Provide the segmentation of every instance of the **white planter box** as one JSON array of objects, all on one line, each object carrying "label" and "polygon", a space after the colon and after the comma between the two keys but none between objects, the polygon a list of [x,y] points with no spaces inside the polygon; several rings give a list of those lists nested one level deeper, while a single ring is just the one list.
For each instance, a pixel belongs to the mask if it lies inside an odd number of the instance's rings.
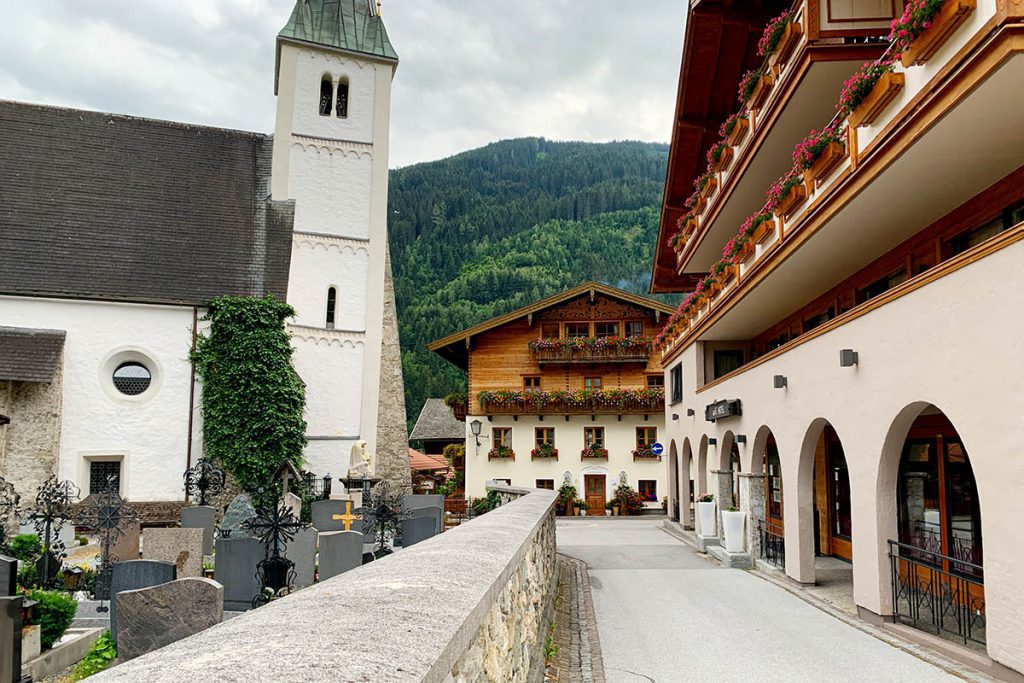
[{"label": "white planter box", "polygon": [[746,516],[746,512],[742,511],[722,511],[724,534],[724,544],[726,551],[734,553],[741,553],[744,549],[744,533]]},{"label": "white planter box", "polygon": [[697,507],[700,533],[703,536],[716,536],[716,502],[697,502]]}]

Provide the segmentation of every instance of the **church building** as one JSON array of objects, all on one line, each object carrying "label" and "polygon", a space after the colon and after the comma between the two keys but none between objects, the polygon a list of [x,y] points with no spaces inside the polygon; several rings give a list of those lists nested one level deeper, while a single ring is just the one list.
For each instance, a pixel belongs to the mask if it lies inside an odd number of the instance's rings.
[{"label": "church building", "polygon": [[183,501],[182,473],[202,456],[201,387],[189,358],[208,302],[216,296],[276,296],[297,310],[289,325],[295,349],[294,364],[306,387],[307,445],[304,468],[318,475],[344,476],[353,442],[366,441],[381,473],[407,484],[409,476],[398,340],[386,233],[390,92],[398,61],[375,3],[370,0],[298,0],[276,42],[276,126],[271,135],[0,100],[0,153],[5,171],[0,196],[0,473],[28,500],[50,474],[73,481],[85,496],[114,475],[123,494],[154,521],[170,516]]}]

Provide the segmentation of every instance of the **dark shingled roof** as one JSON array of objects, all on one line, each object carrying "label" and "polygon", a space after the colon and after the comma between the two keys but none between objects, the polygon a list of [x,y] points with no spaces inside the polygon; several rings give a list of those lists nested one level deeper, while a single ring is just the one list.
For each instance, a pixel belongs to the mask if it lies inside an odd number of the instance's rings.
[{"label": "dark shingled roof", "polygon": [[294,203],[268,201],[272,139],[266,135],[0,100],[0,163],[3,169],[0,198],[0,294],[9,294],[166,303],[202,304],[219,295],[275,295],[284,300],[288,282]]},{"label": "dark shingled roof", "polygon": [[61,358],[66,332],[62,330],[32,329],[28,328],[0,327],[0,380],[11,381],[49,383],[53,378]]},{"label": "dark shingled roof", "polygon": [[437,398],[428,398],[425,403],[410,436],[410,440],[460,440],[465,438],[465,423],[456,419],[453,415],[452,411],[445,403],[443,399]]}]

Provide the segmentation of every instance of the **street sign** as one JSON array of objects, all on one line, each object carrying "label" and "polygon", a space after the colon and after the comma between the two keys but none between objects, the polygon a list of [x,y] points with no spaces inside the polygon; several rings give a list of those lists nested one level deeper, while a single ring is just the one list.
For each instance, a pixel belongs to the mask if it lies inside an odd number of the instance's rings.
[{"label": "street sign", "polygon": [[657,456],[661,456],[664,451],[664,446],[659,442],[655,442],[657,443],[652,444],[651,449],[652,454]]}]

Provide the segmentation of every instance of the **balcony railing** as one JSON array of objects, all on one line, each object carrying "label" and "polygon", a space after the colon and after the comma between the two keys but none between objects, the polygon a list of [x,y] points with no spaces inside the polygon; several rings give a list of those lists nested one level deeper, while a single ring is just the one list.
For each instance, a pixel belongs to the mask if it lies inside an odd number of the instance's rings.
[{"label": "balcony railing", "polygon": [[784,529],[780,526],[765,522],[759,522],[758,527],[761,540],[761,558],[770,564],[780,569],[785,569],[785,552]]},{"label": "balcony railing", "polygon": [[484,415],[517,414],[650,414],[664,411],[664,391],[660,386],[650,388],[566,391],[523,391],[505,390],[480,392],[477,398]]},{"label": "balcony railing", "polygon": [[985,603],[982,566],[967,561],[889,539],[889,553],[891,568],[891,580],[894,614],[900,621],[919,629],[956,636],[965,642],[986,643]]},{"label": "balcony railing", "polygon": [[587,338],[548,340],[539,339],[530,342],[529,347],[537,363],[598,363],[602,362],[619,363],[630,363],[637,362],[646,363],[652,351],[652,343],[650,338],[642,337],[631,337],[627,338]]}]

